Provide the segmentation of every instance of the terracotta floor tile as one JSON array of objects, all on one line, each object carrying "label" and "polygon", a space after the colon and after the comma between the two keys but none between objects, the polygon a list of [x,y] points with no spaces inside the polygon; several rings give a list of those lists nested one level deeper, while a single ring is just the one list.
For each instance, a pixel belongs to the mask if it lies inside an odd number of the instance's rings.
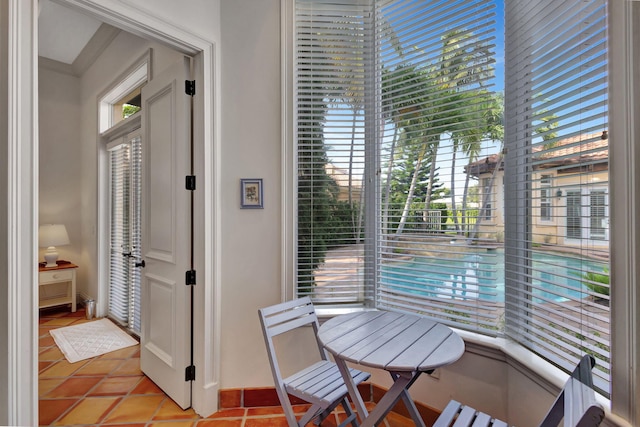
[{"label": "terracotta floor tile", "polygon": [[48,379],[40,378],[38,382],[38,393],[40,397],[52,390],[58,386],[66,380],[65,378],[52,378]]},{"label": "terracotta floor tile", "polygon": [[248,418],[245,420],[244,427],[288,427],[287,419],[283,416],[281,417],[254,418]]},{"label": "terracotta floor tile", "polygon": [[[336,418],[336,414],[332,413],[324,419],[321,423],[322,427],[335,427],[339,425]],[[310,426],[315,426],[314,422],[312,421],[307,424]],[[341,420],[342,421],[346,418],[343,413],[343,416]]]},{"label": "terracotta floor tile", "polygon": [[86,317],[86,313],[84,309],[80,309],[80,308],[76,310],[76,312],[69,312],[65,314],[65,317],[85,318]]},{"label": "terracotta floor tile", "polygon": [[411,419],[400,415],[391,411],[385,418],[386,423],[390,427],[409,427],[415,425]]},{"label": "terracotta floor tile", "polygon": [[146,376],[142,376],[142,379],[131,393],[132,394],[163,394],[162,390]]},{"label": "terracotta floor tile", "polygon": [[47,334],[46,336],[43,336],[39,338],[39,342],[38,344],[40,348],[49,347],[51,347],[55,345],[55,341],[51,335]]},{"label": "terracotta floor tile", "polygon": [[46,395],[43,397],[48,398],[77,397],[82,397],[100,381],[102,377],[73,377],[66,380]]},{"label": "terracotta floor tile", "polygon": [[52,319],[47,322],[44,323],[40,326],[56,326],[60,327],[67,326],[73,324],[77,320],[76,318],[62,317],[60,318]]},{"label": "terracotta floor tile", "polygon": [[47,368],[51,366],[54,362],[52,361],[39,361],[38,364],[38,371],[39,373],[43,371]]},{"label": "terracotta floor tile", "polygon": [[199,427],[242,427],[243,419],[236,420],[214,419],[207,419],[205,420],[201,420],[197,422],[196,426]]},{"label": "terracotta floor tile", "polygon": [[107,353],[98,357],[101,359],[127,359],[137,354],[139,350],[139,346],[138,345],[134,346],[128,347],[122,349]]},{"label": "terracotta floor tile", "polygon": [[148,425],[145,423],[127,423],[121,424],[123,423],[120,423],[116,424],[101,424],[98,426],[105,427],[109,426],[118,427],[145,427]]},{"label": "terracotta floor tile", "polygon": [[41,361],[57,361],[63,359],[64,359],[64,355],[57,346],[53,347],[48,348],[40,353],[39,352],[38,359]]},{"label": "terracotta floor tile", "polygon": [[110,360],[104,359],[95,358],[91,359],[90,358],[88,363],[80,369],[78,369],[73,375],[87,375],[91,376],[100,375],[106,375],[114,371],[122,361],[120,360]]},{"label": "terracotta floor tile", "polygon": [[121,398],[113,397],[108,397],[104,398],[84,398],[65,415],[54,424],[58,426],[66,426],[78,424],[95,424],[101,422],[105,416],[107,414],[117,405]]},{"label": "terracotta floor tile", "polygon": [[131,358],[124,361],[117,369],[112,372],[112,375],[141,375],[143,374],[140,368],[140,358]]},{"label": "terracotta floor tile", "polygon": [[51,330],[59,328],[58,326],[46,326],[40,325],[38,331],[38,337],[50,336],[50,332]]},{"label": "terracotta floor tile", "polygon": [[39,425],[48,425],[52,423],[78,401],[77,399],[56,399],[54,400],[39,400]]},{"label": "terracotta floor tile", "polygon": [[153,417],[153,421],[160,420],[181,420],[196,419],[200,418],[193,409],[184,410],[177,405],[174,401],[170,399],[166,399],[161,405],[158,411]]},{"label": "terracotta floor tile", "polygon": [[228,409],[223,409],[215,413],[208,417],[208,419],[229,418],[241,418],[245,416],[246,412],[246,408],[232,408]]},{"label": "terracotta floor tile", "polygon": [[153,415],[166,397],[159,395],[147,396],[149,395],[143,395],[139,396],[132,396],[126,397],[104,421],[106,423],[144,422],[150,420]]},{"label": "terracotta floor tile", "polygon": [[256,416],[273,415],[283,415],[284,411],[282,407],[278,407],[274,406],[273,407],[269,406],[270,407],[265,407],[247,408],[247,416],[250,417]]},{"label": "terracotta floor tile", "polygon": [[177,421],[173,422],[169,422],[155,423],[148,424],[149,427],[192,427],[196,425],[195,421]]},{"label": "terracotta floor tile", "polygon": [[39,374],[41,378],[64,377],[70,376],[85,365],[87,361],[82,361],[72,364],[65,360],[60,361],[56,362],[51,366]]},{"label": "terracotta floor tile", "polygon": [[242,398],[242,389],[233,389],[231,390],[221,390],[219,393],[219,408],[232,408],[241,406]]},{"label": "terracotta floor tile", "polygon": [[93,389],[89,392],[88,396],[115,396],[128,394],[141,381],[141,377],[128,376],[126,377],[106,377]]},{"label": "terracotta floor tile", "polygon": [[[311,405],[309,404],[305,405],[293,405],[292,407],[295,414],[303,414],[309,409]],[[279,405],[278,408],[281,408]]]}]

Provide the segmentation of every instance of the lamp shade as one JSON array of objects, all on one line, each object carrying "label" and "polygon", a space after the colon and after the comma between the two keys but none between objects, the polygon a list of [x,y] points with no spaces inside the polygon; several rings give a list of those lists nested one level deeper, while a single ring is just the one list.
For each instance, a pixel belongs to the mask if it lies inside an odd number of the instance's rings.
[{"label": "lamp shade", "polygon": [[70,242],[66,228],[63,224],[48,224],[39,226],[39,247],[47,247],[44,257],[46,262],[45,267],[57,267],[58,252],[54,246],[58,246],[70,244]]},{"label": "lamp shade", "polygon": [[61,224],[46,224],[39,227],[39,246],[42,247],[58,246],[70,244],[70,242],[67,231],[65,225]]}]

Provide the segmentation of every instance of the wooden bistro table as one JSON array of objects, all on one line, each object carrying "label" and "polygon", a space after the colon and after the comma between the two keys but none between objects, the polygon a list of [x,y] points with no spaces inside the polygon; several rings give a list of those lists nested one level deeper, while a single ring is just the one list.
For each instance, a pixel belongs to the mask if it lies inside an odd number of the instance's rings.
[{"label": "wooden bistro table", "polygon": [[[429,373],[439,367],[448,365],[458,360],[464,352],[465,346],[460,336],[443,324],[415,315],[384,311],[367,311],[336,316],[324,323],[319,329],[318,337],[327,350],[333,355],[347,386],[351,398],[361,418],[363,427],[377,425],[393,407],[400,398],[402,398],[416,426],[425,426],[407,390],[423,372]],[[394,383],[369,415],[363,400],[348,371],[347,361],[365,366],[387,370],[392,376]]]}]

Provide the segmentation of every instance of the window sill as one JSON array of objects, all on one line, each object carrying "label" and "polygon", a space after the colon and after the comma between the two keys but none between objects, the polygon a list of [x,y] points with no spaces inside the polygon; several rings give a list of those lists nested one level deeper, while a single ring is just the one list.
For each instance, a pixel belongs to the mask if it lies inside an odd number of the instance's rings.
[{"label": "window sill", "polygon": [[[518,343],[507,338],[499,337],[495,338],[453,328],[463,339],[467,343],[501,353],[505,358],[505,363],[512,365],[514,361],[518,364],[517,369],[527,369],[526,374],[533,380],[540,383],[546,382],[560,389],[563,387],[568,378],[566,373],[533,353]],[[607,425],[608,420],[610,425],[626,426],[632,425],[614,414],[610,412],[611,404],[609,399],[596,392],[596,399],[605,409],[606,418],[603,425]]]},{"label": "window sill", "polygon": [[371,311],[377,310],[373,308],[366,308],[362,306],[344,307],[317,307],[317,305],[314,309],[320,321],[322,322],[331,318],[339,315],[352,313],[356,312]]}]

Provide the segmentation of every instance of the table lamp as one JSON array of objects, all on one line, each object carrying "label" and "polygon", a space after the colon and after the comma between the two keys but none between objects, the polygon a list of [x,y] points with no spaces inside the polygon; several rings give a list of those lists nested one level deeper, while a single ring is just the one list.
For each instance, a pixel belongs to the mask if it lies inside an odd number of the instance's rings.
[{"label": "table lamp", "polygon": [[53,267],[57,266],[58,253],[55,246],[58,246],[70,244],[70,242],[65,225],[61,224],[47,224],[39,226],[39,247],[48,247],[44,255],[46,263],[45,267]]}]

